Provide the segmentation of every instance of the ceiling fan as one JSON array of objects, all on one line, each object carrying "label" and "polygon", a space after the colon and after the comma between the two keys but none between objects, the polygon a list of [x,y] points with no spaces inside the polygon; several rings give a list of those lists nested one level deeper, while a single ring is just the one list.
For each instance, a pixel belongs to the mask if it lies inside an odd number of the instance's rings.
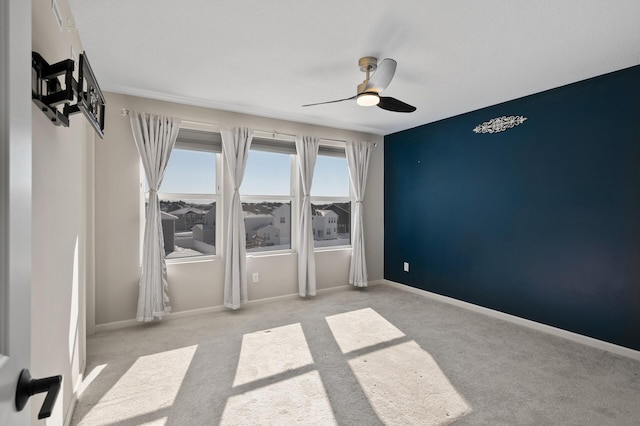
[{"label": "ceiling fan", "polygon": [[302,105],[304,107],[346,101],[355,99],[359,106],[372,106],[376,105],[380,108],[390,111],[408,113],[416,111],[416,107],[412,106],[392,97],[384,97],[379,95],[389,84],[394,76],[397,65],[395,60],[388,58],[382,60],[378,66],[376,57],[361,57],[358,63],[360,71],[367,73],[364,81],[357,86],[357,94],[351,97],[342,99],[324,102]]}]

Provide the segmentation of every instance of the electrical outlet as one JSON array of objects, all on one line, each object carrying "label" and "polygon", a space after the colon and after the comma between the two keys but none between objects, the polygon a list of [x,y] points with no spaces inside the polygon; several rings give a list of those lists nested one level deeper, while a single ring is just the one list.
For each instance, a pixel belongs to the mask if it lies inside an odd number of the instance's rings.
[{"label": "electrical outlet", "polygon": [[252,274],[252,282],[254,283],[258,283],[259,281],[259,272],[258,274],[257,272]]},{"label": "electrical outlet", "polygon": [[404,262],[403,265],[403,271],[405,272],[409,272],[409,262]]}]

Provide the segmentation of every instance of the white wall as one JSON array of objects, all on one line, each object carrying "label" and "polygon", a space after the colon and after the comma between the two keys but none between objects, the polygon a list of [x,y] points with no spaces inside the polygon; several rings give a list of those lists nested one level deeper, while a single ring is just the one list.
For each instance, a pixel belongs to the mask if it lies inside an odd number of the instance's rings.
[{"label": "white wall", "polygon": [[[85,363],[85,287],[87,280],[86,256],[92,243],[91,235],[86,231],[91,221],[86,215],[91,212],[89,169],[86,159],[91,157],[92,133],[86,131],[87,125],[83,114],[73,115],[69,128],[54,126],[34,103],[32,111],[33,118],[32,131],[33,140],[32,175],[32,344],[31,374],[35,378],[63,374],[63,384],[49,424],[62,424],[72,405],[76,388]],[[51,64],[71,57],[71,46],[78,53],[82,52],[79,36],[75,30],[68,31],[66,19],[71,18],[66,0],[57,0],[65,23],[61,31],[54,17],[50,1],[34,0],[32,4],[32,48]],[[32,424],[42,424],[36,417],[45,396],[41,394],[31,398]]]},{"label": "white wall", "polygon": [[[245,126],[258,130],[275,131],[291,134],[303,134],[322,138],[364,140],[379,143],[372,156],[365,208],[365,231],[370,281],[383,279],[383,198],[382,174],[383,137],[367,134],[258,117],[111,93],[107,93],[105,139],[97,142],[95,154],[96,251],[95,256],[95,324],[101,325],[135,318],[140,270],[140,170],[138,153],[132,138],[129,118],[121,115],[121,109],[176,116],[185,120],[222,125],[226,127]],[[221,306],[223,297],[224,263],[221,259],[168,264],[168,274],[172,311],[176,312]],[[249,300],[254,300],[298,293],[296,253],[267,256],[249,256],[247,264],[249,276],[256,271],[260,276],[260,284],[249,283]],[[317,252],[317,287],[321,289],[347,285],[351,249]],[[221,224],[227,223],[224,216]],[[229,202],[223,198],[223,205]]]}]

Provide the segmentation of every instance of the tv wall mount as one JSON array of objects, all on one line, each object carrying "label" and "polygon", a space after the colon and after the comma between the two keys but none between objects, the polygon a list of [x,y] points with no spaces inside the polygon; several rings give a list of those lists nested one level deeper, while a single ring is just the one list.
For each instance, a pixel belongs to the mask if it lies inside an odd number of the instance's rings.
[{"label": "tv wall mount", "polygon": [[[55,126],[69,127],[69,116],[81,111],[100,137],[104,139],[105,103],[103,95],[98,85],[85,53],[79,54],[78,80],[76,81],[73,76],[75,65],[73,59],[67,59],[50,65],[38,52],[32,52],[32,100]],[[64,104],[62,110],[58,109],[60,104]],[[72,104],[75,99],[76,104]]]}]

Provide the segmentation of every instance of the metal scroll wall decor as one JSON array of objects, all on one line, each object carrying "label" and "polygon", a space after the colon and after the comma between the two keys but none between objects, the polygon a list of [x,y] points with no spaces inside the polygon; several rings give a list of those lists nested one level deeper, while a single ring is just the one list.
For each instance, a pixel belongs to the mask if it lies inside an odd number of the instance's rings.
[{"label": "metal scroll wall decor", "polygon": [[[55,126],[69,127],[69,116],[81,111],[100,137],[104,139],[105,100],[96,80],[85,53],[79,54],[78,81],[74,79],[73,75],[75,64],[71,58],[50,65],[38,52],[32,52],[32,100]],[[57,107],[63,103],[62,112]],[[76,103],[72,104],[75,98]]]},{"label": "metal scroll wall decor", "polygon": [[473,130],[476,133],[494,133],[501,132],[519,125],[523,123],[528,118],[521,116],[501,116],[482,123],[475,127]]}]

